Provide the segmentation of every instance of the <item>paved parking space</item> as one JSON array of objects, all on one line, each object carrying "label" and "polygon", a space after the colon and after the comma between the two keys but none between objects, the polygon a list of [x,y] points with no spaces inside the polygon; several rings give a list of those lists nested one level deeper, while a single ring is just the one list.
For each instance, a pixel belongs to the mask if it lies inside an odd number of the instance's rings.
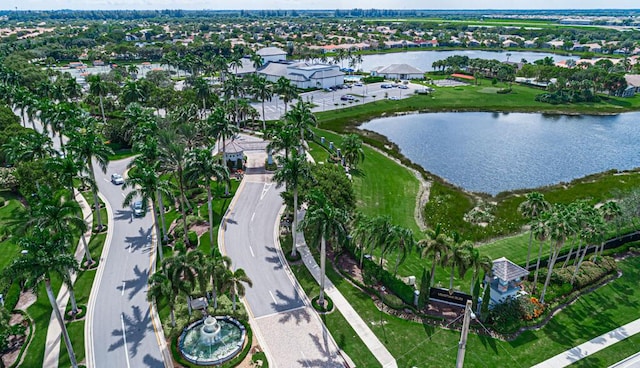
[{"label": "paved parking space", "polygon": [[[345,108],[356,105],[378,101],[382,99],[401,99],[406,98],[414,94],[415,90],[425,88],[420,85],[408,83],[406,89],[396,88],[382,88],[382,84],[399,85],[389,82],[382,83],[364,84],[361,86],[354,86],[351,88],[340,89],[330,92],[321,90],[304,93],[300,95],[302,100],[313,104],[312,112],[319,112]],[[267,120],[272,120],[279,119],[284,113],[284,102],[280,99],[276,97],[270,101],[265,101],[265,115]],[[342,96],[348,94],[354,96],[356,100],[350,101],[341,100]],[[251,104],[262,115],[262,104],[260,102]],[[291,105],[295,104],[296,100],[289,104]]]}]

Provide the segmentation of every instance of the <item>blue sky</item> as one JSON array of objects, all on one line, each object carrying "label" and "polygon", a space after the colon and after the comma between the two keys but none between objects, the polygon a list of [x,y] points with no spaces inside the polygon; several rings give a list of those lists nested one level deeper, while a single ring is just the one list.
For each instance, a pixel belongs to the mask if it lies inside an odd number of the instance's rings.
[{"label": "blue sky", "polygon": [[539,0],[534,2],[521,0],[477,0],[439,1],[409,0],[280,0],[241,0],[231,1],[212,0],[206,1],[198,0],[54,0],[1,0],[0,9],[9,10],[17,9],[22,10],[79,9],[208,9],[220,10],[225,9],[325,9],[376,8],[399,9],[542,9],[611,9],[640,8],[640,3],[636,0]]}]

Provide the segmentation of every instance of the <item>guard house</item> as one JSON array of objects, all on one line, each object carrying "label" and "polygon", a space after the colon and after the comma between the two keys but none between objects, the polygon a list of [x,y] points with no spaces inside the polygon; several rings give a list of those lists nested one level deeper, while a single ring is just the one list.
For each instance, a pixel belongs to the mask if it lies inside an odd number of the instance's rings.
[{"label": "guard house", "polygon": [[[237,169],[241,169],[243,165],[244,155],[243,149],[238,143],[233,140],[228,140],[224,142],[224,155],[223,160],[232,168]],[[219,152],[222,153],[222,147],[220,147]]]},{"label": "guard house", "polygon": [[509,297],[516,297],[521,289],[521,282],[529,273],[526,269],[512,262],[506,258],[502,257],[493,261],[492,274],[493,276],[490,280],[490,298],[491,296],[490,305],[499,304],[503,302]]}]

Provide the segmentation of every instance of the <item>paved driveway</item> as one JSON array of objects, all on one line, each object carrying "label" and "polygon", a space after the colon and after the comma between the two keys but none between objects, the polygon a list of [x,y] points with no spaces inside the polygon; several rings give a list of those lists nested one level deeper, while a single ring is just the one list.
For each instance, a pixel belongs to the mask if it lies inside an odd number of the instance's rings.
[{"label": "paved driveway", "polygon": [[278,214],[282,206],[281,191],[270,180],[270,176],[258,167],[264,165],[264,151],[245,152],[253,168],[249,167],[241,185],[223,223],[223,252],[232,258],[234,268],[243,268],[254,283],[252,288],[247,288],[246,297],[255,331],[255,335],[269,356],[270,366],[283,368],[296,367],[344,367],[344,363],[338,352],[335,342],[325,328],[316,312],[308,304],[306,298],[296,285],[292,276],[284,265],[281,253],[276,249],[275,240],[277,233]]},{"label": "paved driveway", "polygon": [[90,349],[93,353],[88,356],[88,367],[164,367],[156,331],[152,323],[150,312],[150,305],[146,298],[147,281],[151,265],[152,253],[151,243],[152,215],[148,212],[144,217],[135,218],[130,207],[122,207],[125,192],[121,186],[116,186],[108,180],[112,173],[124,174],[129,159],[110,162],[106,175],[101,172],[95,173],[99,190],[109,203],[113,216],[112,226],[113,234],[106,257],[102,260],[104,271],[98,285],[92,312],[87,323],[91,325],[92,332],[88,338]]}]

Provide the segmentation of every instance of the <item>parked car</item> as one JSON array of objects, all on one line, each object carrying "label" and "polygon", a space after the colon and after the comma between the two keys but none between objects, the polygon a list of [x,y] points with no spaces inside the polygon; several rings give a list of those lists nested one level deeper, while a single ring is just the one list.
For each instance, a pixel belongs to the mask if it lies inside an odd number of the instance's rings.
[{"label": "parked car", "polygon": [[346,94],[348,95],[345,95],[341,96],[341,100],[346,101],[351,101],[355,100],[355,97],[352,95]]},{"label": "parked car", "polygon": [[354,84],[354,86],[359,87],[363,87],[364,84],[360,82],[358,82]]},{"label": "parked car", "polygon": [[325,92],[331,92],[335,90],[331,87],[327,87],[325,88],[324,89]]},{"label": "parked car", "polygon": [[115,173],[111,175],[111,182],[116,185],[120,185],[124,184],[124,178],[119,174]]},{"label": "parked car", "polygon": [[397,100],[401,99],[397,96],[393,96],[389,97],[389,100]]},{"label": "parked car", "polygon": [[397,88],[402,89],[408,89],[410,88],[406,85],[402,84],[400,86],[399,84]]},{"label": "parked car", "polygon": [[136,217],[140,217],[144,216],[145,212],[144,206],[142,201],[140,200],[136,201],[135,201],[132,206],[134,216]]},{"label": "parked car", "polygon": [[381,88],[386,89],[394,88],[393,87],[393,85],[391,84],[385,84],[387,83],[383,84],[382,83]]}]

